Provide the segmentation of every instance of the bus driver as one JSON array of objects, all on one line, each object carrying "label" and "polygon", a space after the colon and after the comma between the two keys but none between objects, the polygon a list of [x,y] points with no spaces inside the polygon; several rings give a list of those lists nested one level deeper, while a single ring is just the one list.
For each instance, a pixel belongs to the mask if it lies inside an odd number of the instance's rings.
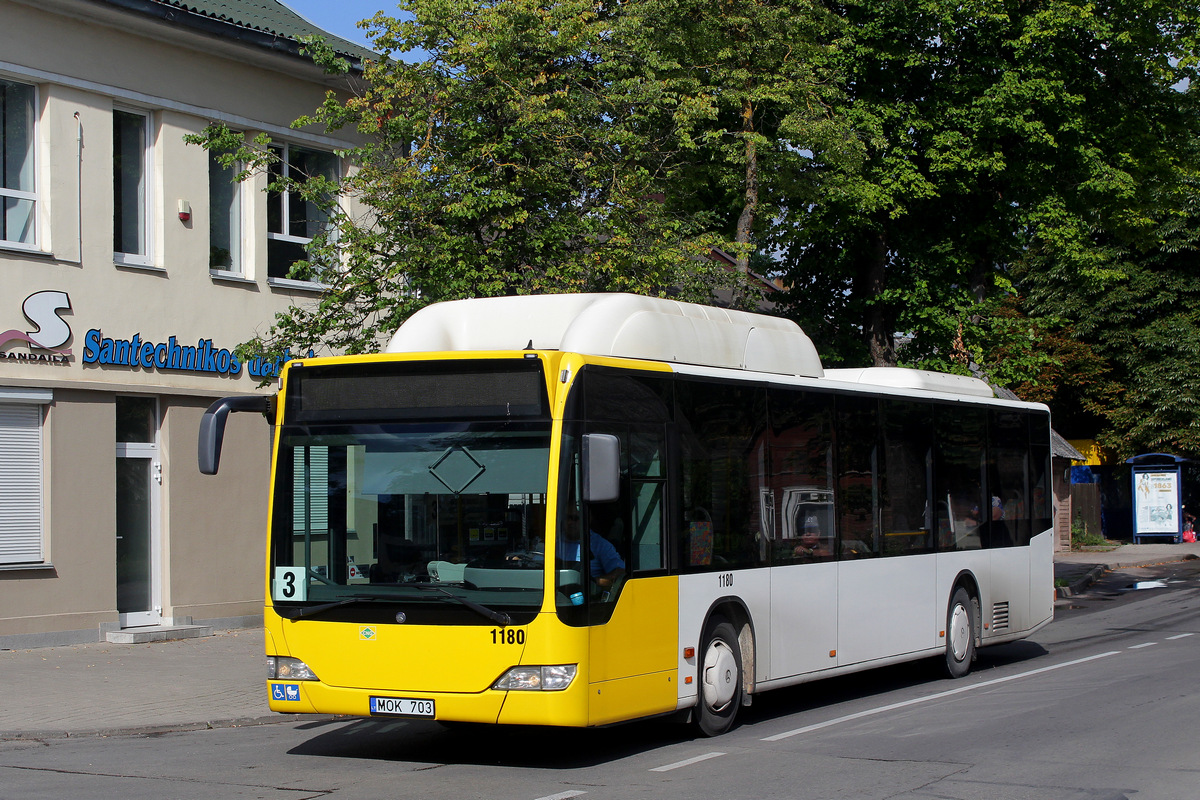
[{"label": "bus driver", "polygon": [[[589,531],[590,573],[592,578],[598,586],[605,590],[610,589],[615,581],[625,573],[625,563],[611,543],[593,531]],[[568,511],[563,548],[563,561],[578,562],[582,561],[581,554],[580,517],[577,510]]]}]

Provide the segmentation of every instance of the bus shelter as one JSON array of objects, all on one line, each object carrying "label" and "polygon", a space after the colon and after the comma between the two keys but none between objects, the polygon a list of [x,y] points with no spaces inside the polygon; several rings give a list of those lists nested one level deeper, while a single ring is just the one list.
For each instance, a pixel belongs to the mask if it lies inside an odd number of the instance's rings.
[{"label": "bus shelter", "polygon": [[1182,465],[1187,459],[1165,453],[1151,453],[1136,456],[1126,459],[1132,470],[1133,525],[1133,542],[1137,544],[1147,537],[1170,537],[1173,543],[1181,543],[1184,521],[1182,511]]}]

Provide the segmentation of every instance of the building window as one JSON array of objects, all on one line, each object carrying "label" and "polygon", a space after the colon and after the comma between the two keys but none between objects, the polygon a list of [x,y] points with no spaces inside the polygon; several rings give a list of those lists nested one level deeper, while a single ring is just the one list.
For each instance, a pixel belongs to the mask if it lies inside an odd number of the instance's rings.
[{"label": "building window", "polygon": [[44,562],[43,537],[43,448],[42,430],[43,408],[53,398],[49,390],[0,388],[0,565],[35,564]]},{"label": "building window", "polygon": [[236,166],[224,167],[213,153],[209,153],[209,197],[210,205],[209,218],[210,270],[240,275],[244,272],[242,264],[242,216],[241,185],[233,180],[237,170]]},{"label": "building window", "polygon": [[[317,204],[303,199],[299,192],[272,192],[268,193],[268,228],[267,257],[268,277],[274,279],[287,279],[295,261],[309,259],[308,244],[329,225],[329,215]],[[272,148],[279,159],[272,165],[270,180],[290,179],[300,181],[310,177],[322,176],[332,180],[337,177],[336,157],[331,153],[286,144]],[[319,280],[320,266],[314,265],[313,281]]]},{"label": "building window", "polygon": [[36,208],[34,152],[35,87],[0,79],[0,243],[32,248],[36,245]]},{"label": "building window", "polygon": [[149,227],[150,213],[150,120],[147,114],[117,109],[113,112],[114,217],[114,258],[118,263],[146,265],[151,264]]}]

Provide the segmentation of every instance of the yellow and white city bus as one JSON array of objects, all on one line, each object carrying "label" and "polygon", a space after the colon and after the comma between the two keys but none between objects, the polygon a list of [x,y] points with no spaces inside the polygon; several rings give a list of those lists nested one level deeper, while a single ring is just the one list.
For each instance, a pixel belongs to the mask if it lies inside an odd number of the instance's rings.
[{"label": "yellow and white city bus", "polygon": [[1045,406],[997,399],[984,382],[972,378],[904,369],[824,370],[809,338],[792,322],[762,315],[623,294],[578,294],[466,300],[431,305],[403,324],[382,354],[297,360],[287,364],[275,399],[230,397],[213,404],[201,423],[200,470],[215,473],[228,412],[271,409],[275,423],[265,616],[269,705],[279,712],[391,716],[485,723],[594,726],[679,712],[710,736],[729,730],[740,707],[765,690],[908,660],[936,657],[953,678],[968,673],[977,648],[1025,637],[1051,620],[1053,610],[1049,416]]}]

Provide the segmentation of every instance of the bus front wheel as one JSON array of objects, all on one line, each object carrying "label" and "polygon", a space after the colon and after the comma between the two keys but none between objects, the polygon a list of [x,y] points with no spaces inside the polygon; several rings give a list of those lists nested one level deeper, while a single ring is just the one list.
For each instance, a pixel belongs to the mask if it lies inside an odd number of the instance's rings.
[{"label": "bus front wheel", "polygon": [[742,667],[741,653],[737,633],[733,625],[722,617],[714,617],[710,622],[705,634],[700,667],[700,692],[697,725],[705,736],[716,736],[724,733],[731,728],[741,703]]},{"label": "bus front wheel", "polygon": [[976,603],[964,587],[957,587],[951,599],[947,614],[945,665],[946,674],[951,678],[964,677],[970,670],[975,656],[976,624]]}]

